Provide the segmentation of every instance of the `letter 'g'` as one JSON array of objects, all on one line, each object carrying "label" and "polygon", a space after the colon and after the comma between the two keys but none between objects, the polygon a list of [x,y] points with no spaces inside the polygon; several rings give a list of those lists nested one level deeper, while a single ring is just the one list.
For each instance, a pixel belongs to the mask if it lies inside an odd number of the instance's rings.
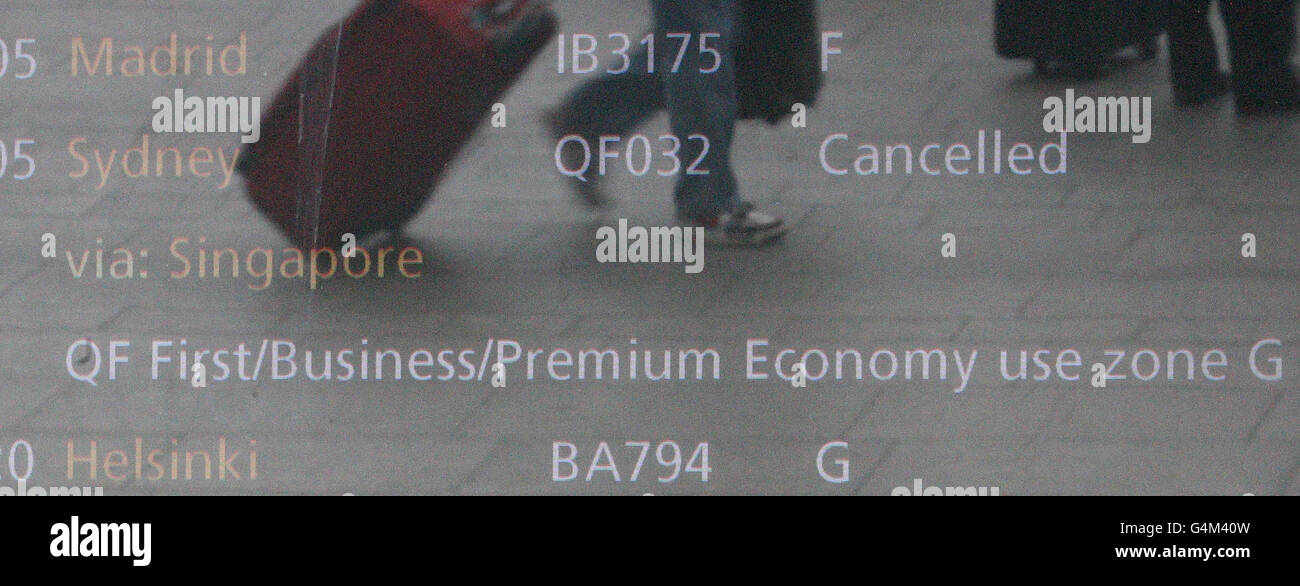
[{"label": "letter 'g'", "polygon": [[1258,342],[1252,348],[1249,357],[1249,362],[1252,373],[1261,380],[1270,381],[1278,381],[1283,378],[1282,367],[1282,359],[1276,356],[1265,360],[1271,367],[1268,374],[1260,371],[1257,356],[1260,349],[1265,346],[1281,346],[1281,341],[1277,339],[1266,339]]},{"label": "letter 'g'", "polygon": [[837,484],[844,483],[849,481],[850,472],[849,461],[844,458],[837,458],[832,461],[838,470],[835,474],[828,473],[825,467],[825,458],[829,450],[834,449],[848,449],[848,443],[841,441],[836,441],[828,443],[821,447],[818,453],[816,463],[818,472],[822,479],[828,482]]}]

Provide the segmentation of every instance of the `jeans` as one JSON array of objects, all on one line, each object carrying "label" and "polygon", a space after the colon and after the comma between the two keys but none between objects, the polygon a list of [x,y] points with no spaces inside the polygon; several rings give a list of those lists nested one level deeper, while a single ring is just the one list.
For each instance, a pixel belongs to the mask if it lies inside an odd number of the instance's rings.
[{"label": "jeans", "polygon": [[[669,111],[672,134],[682,141],[677,157],[681,163],[674,194],[677,216],[687,219],[713,218],[734,210],[738,203],[736,182],[730,159],[737,109],[734,50],[736,30],[737,0],[652,0],[655,40],[654,73],[648,73],[648,47],[633,37],[629,71],[619,74],[608,74],[580,86],[568,97],[559,114],[559,122],[566,131],[583,136],[596,145],[599,135],[618,135],[623,138],[660,109]],[[691,33],[689,44],[676,74],[672,72],[682,40],[665,36],[669,33]],[[719,58],[699,49],[702,33],[718,33],[720,37],[709,36],[707,47],[718,51]],[[709,174],[687,174],[687,170],[703,153],[705,157],[696,170]],[[671,150],[670,141],[652,141],[658,151]],[[708,140],[706,154],[704,140],[688,140],[690,135],[704,135]],[[715,60],[720,61],[716,73],[700,73],[715,66]],[[667,162],[660,167],[672,168]]]}]

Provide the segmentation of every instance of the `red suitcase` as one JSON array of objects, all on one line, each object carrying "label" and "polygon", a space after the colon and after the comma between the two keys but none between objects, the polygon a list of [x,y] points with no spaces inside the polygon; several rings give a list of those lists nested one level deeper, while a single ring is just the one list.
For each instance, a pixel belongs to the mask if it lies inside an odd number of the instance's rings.
[{"label": "red suitcase", "polygon": [[240,166],[251,199],[294,243],[306,249],[338,246],[344,233],[363,236],[382,229],[398,229],[418,212],[439,178],[497,100],[549,40],[556,27],[555,17],[543,2],[524,0],[366,0],[355,12],[325,34],[290,79],[262,118],[262,139],[248,149]]}]

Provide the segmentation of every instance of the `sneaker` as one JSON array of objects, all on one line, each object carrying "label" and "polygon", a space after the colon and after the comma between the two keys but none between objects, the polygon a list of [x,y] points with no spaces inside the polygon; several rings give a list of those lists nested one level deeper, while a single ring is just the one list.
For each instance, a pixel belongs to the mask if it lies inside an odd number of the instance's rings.
[{"label": "sneaker", "polygon": [[[608,206],[611,202],[598,182],[599,176],[594,174],[588,174],[584,180],[571,176],[565,176],[566,181],[570,184],[579,203],[588,209],[597,210]],[[559,109],[546,110],[543,116],[544,122],[551,137],[556,143],[564,137],[573,133],[564,127]],[[581,151],[573,148],[565,148],[560,157],[560,164],[567,169],[576,169],[581,167],[584,163]]]},{"label": "sneaker", "polygon": [[725,213],[713,218],[700,218],[691,220],[679,219],[680,223],[688,227],[704,227],[705,243],[714,246],[741,247],[757,247],[774,243],[788,233],[789,229],[781,219],[755,211],[751,203],[741,203],[733,213]]}]

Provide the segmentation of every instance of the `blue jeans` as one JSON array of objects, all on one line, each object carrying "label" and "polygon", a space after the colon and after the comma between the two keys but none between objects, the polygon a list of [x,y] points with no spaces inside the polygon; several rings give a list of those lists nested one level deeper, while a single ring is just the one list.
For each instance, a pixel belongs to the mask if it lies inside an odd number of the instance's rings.
[{"label": "blue jeans", "polygon": [[[608,74],[580,86],[570,95],[560,110],[560,123],[567,131],[584,136],[595,145],[600,134],[618,135],[624,138],[660,109],[667,109],[671,120],[671,133],[681,140],[681,166],[674,194],[676,213],[685,219],[710,218],[733,211],[738,203],[736,181],[730,162],[737,106],[733,48],[736,32],[737,0],[652,0],[655,40],[655,73],[647,73],[648,49],[644,44],[631,54],[631,69],[619,75]],[[707,47],[718,50],[721,64],[715,73],[700,73],[714,66],[714,55],[699,50],[702,33],[720,33],[720,38],[710,36]],[[665,36],[669,33],[690,33],[689,45],[676,74],[672,70],[681,40]],[[698,168],[709,171],[707,175],[689,175],[685,170],[704,153],[705,141],[688,139],[692,134],[708,137],[708,153]],[[668,142],[654,141],[661,152],[671,146]]]}]

